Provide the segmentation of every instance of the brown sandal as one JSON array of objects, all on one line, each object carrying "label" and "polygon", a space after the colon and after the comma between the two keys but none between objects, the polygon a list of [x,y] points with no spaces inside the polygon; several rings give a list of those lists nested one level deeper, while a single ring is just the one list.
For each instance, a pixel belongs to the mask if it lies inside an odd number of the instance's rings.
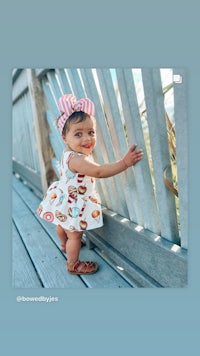
[{"label": "brown sandal", "polygon": [[92,274],[96,272],[98,268],[98,264],[96,262],[88,261],[84,262],[79,260],[73,264],[69,263],[67,263],[68,272],[71,274],[75,274],[79,275],[84,274]]}]

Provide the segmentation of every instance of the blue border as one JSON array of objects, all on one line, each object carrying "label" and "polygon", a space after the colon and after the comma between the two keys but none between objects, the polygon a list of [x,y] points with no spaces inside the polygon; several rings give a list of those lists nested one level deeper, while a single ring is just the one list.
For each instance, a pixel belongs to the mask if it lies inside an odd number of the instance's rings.
[{"label": "blue border", "polygon": [[[194,0],[185,5],[180,1],[159,2],[154,0],[148,3],[141,1],[137,5],[128,0],[121,3],[103,1],[96,3],[87,0],[83,2],[68,4],[60,0],[54,7],[47,4],[36,2],[28,4],[22,1],[4,5],[0,27],[2,61],[0,81],[1,91],[1,115],[0,147],[2,167],[1,174],[1,196],[2,200],[1,223],[0,256],[1,290],[1,320],[3,336],[0,347],[8,354],[35,355],[39,350],[49,355],[58,354],[62,351],[75,354],[90,354],[100,355],[111,353],[117,355],[130,352],[141,355],[153,353],[157,355],[181,354],[183,356],[199,349],[198,336],[200,324],[199,301],[200,294],[199,281],[199,248],[200,240],[198,235],[199,205],[198,197],[199,187],[198,147],[200,127],[199,112],[199,61],[198,44],[199,22],[197,5]],[[152,290],[148,289],[128,290],[93,290],[75,291],[45,290],[42,294],[46,296],[58,296],[60,301],[56,303],[16,303],[16,295],[40,295],[42,291],[14,290],[11,286],[11,214],[12,209],[11,192],[11,158],[12,154],[11,139],[12,135],[11,78],[12,68],[35,67],[79,67],[115,67],[120,66],[149,67],[187,67],[189,75],[188,93],[189,137],[189,160],[190,164],[189,175],[189,227],[190,231],[189,256],[189,287],[185,289],[170,289]]]}]

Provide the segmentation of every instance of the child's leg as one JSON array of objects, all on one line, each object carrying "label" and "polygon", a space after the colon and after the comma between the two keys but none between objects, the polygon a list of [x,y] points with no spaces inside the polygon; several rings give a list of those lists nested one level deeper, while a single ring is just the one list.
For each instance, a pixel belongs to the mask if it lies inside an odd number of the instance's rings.
[{"label": "child's leg", "polygon": [[72,232],[67,230],[65,230],[66,235],[67,233],[68,238],[66,242],[66,250],[68,261],[68,263],[74,263],[79,259],[79,255],[81,246],[81,243],[82,231],[76,231]]},{"label": "child's leg", "polygon": [[56,226],[56,231],[59,238],[61,242],[61,248],[63,252],[66,252],[66,244],[68,237],[66,231],[59,225]]},{"label": "child's leg", "polygon": [[[56,231],[59,238],[61,242],[61,248],[64,253],[66,253],[66,243],[68,238],[67,234],[67,230],[65,230],[59,225],[56,226]],[[83,240],[81,240],[81,247],[85,246],[85,244]]]},{"label": "child's leg", "polygon": [[79,261],[79,256],[81,245],[81,240],[83,233],[82,231],[76,231],[72,232],[67,230],[65,230],[66,233],[68,238],[66,243],[67,261],[67,267],[69,272],[73,274],[90,274],[96,272],[98,266],[96,263],[88,261],[86,262]]}]

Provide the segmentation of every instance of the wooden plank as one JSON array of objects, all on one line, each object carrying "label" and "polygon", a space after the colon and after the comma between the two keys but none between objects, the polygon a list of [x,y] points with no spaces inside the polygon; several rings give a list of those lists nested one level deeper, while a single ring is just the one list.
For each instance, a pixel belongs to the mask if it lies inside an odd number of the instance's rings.
[{"label": "wooden plank", "polygon": [[[117,159],[115,151],[108,128],[102,103],[97,90],[97,86],[95,82],[93,74],[91,69],[81,69],[81,73],[84,83],[87,95],[94,102],[96,111],[95,115],[97,123],[97,145],[95,151],[95,156],[100,164],[117,161]],[[110,206],[110,210],[115,210],[123,216],[128,216],[128,211],[126,202],[124,199],[123,192],[121,188],[122,184],[122,180],[120,176],[116,176],[108,179],[102,180],[99,183],[101,184],[103,192],[106,192],[106,197],[104,194],[104,198],[105,204],[103,205]]]},{"label": "wooden plank", "polygon": [[[111,138],[116,151],[117,159],[119,159],[128,151],[128,147],[127,142],[125,135],[124,128],[117,101],[110,72],[108,69],[97,69],[97,72],[101,89],[102,94],[105,105],[109,129],[111,133]],[[122,189],[129,213],[127,217],[132,221],[136,222],[141,225],[143,225],[143,219],[141,210],[141,206],[135,181],[134,173],[133,169],[128,169],[120,174],[120,178],[122,179],[122,184],[121,189]]]},{"label": "wooden plank", "polygon": [[57,151],[53,153],[55,153],[58,160],[61,160],[61,155],[65,147],[65,145],[63,141],[59,131],[56,125],[55,121],[56,117],[55,118],[49,110],[47,110],[46,113],[48,123],[51,133],[50,131],[50,135],[53,135],[57,145],[58,149],[58,154],[57,156]]},{"label": "wooden plank", "polygon": [[60,86],[58,81],[57,78],[55,71],[56,70],[50,70],[47,74],[47,78],[50,85],[54,93],[56,98],[58,99],[63,93],[62,92],[61,86]]},{"label": "wooden plank", "polygon": [[28,88],[27,77],[26,69],[22,69],[24,70],[20,70],[20,71],[16,77],[13,84],[12,91],[12,98],[13,104],[18,100],[20,96],[22,96],[26,91],[27,93]]},{"label": "wooden plank", "polygon": [[19,174],[23,180],[27,181],[27,182],[32,188],[38,190],[36,191],[42,194],[42,192],[41,177],[35,172],[29,168],[14,160],[13,161],[13,172]]},{"label": "wooden plank", "polygon": [[38,156],[38,152],[36,148],[36,132],[34,124],[33,115],[31,104],[31,95],[29,91],[27,94],[23,96],[21,105],[22,107],[22,117],[24,118],[20,118],[22,121],[22,125],[24,128],[24,130],[23,151],[24,149],[27,155],[27,161],[26,161],[31,168],[37,170],[35,171],[40,172],[40,169]]},{"label": "wooden plank", "polygon": [[85,288],[85,286],[78,276],[72,276],[66,272],[66,260],[54,243],[49,237],[37,220],[24,203],[15,191],[13,193],[13,218],[24,243],[29,253],[32,260],[34,261],[35,267],[45,288]]},{"label": "wooden plank", "polygon": [[188,165],[189,159],[188,154],[189,144],[188,131],[189,131],[187,107],[188,106],[187,97],[188,97],[187,90],[187,81],[186,70],[177,68],[173,70],[173,75],[176,76],[176,75],[180,76],[180,82],[174,80],[174,100],[175,104],[174,111],[175,124],[176,138],[176,147],[178,184],[179,204],[180,220],[180,224],[181,246],[187,249],[188,245],[189,228],[188,221],[188,202],[189,190],[188,192],[189,184],[188,177],[189,169]]},{"label": "wooden plank", "polygon": [[68,77],[69,75],[69,80],[70,80],[74,95],[75,95],[78,101],[80,99],[86,96],[85,95],[84,89],[81,82],[77,69],[73,68],[68,68],[67,71]]},{"label": "wooden plank", "polygon": [[167,133],[166,120],[164,106],[164,101],[161,80],[159,69],[150,69],[146,68],[142,70],[143,82],[149,129],[152,156],[154,171],[154,175],[156,187],[156,194],[159,214],[160,218],[161,236],[175,243],[180,243],[179,233],[178,228],[174,195],[166,186],[164,180],[164,171],[166,167],[170,165],[170,160]]},{"label": "wooden plank", "polygon": [[[133,263],[132,263],[127,259],[122,256],[120,252],[115,249],[108,243],[107,239],[103,239],[98,235],[98,231],[95,232],[92,230],[87,232],[86,237],[86,245],[94,244],[96,246],[95,250],[107,263],[111,263],[112,267],[134,288],[141,287],[153,288],[151,287],[161,287],[161,285],[153,279],[137,266]],[[118,240],[122,240],[124,235],[118,234]]]},{"label": "wooden plank", "polygon": [[59,160],[57,161],[61,161],[62,154],[64,149],[64,145],[62,146],[58,140],[55,134],[54,133],[50,133],[49,136],[50,142],[56,157]]},{"label": "wooden plank", "polygon": [[[117,252],[116,255],[116,259],[121,255],[121,266],[127,270],[129,274],[137,278],[135,273],[136,267],[139,271],[140,281],[142,276],[146,275],[146,279],[150,281],[154,281],[154,286],[159,285],[163,287],[179,288],[180,287],[187,287],[187,251],[179,246],[153,233],[148,230],[142,229],[137,225],[110,211],[106,210],[104,212],[104,217],[105,227],[87,231],[87,235],[100,249],[104,250],[107,255],[113,257],[112,249]],[[123,259],[129,263],[124,266]],[[100,244],[96,243],[98,240]]]},{"label": "wooden plank", "polygon": [[35,148],[35,131],[32,120],[33,119],[32,112],[30,105],[30,97],[29,93],[25,93],[13,106],[13,113],[12,117],[13,123],[13,155],[17,161],[21,161],[25,165],[34,170],[38,172],[39,170],[39,164],[38,160],[37,151]]},{"label": "wooden plank", "polygon": [[37,77],[42,77],[47,73],[49,69],[45,68],[35,68],[35,72]]},{"label": "wooden plank", "polygon": [[99,267],[98,272],[92,275],[87,276],[82,274],[81,278],[87,285],[90,288],[131,288],[132,286],[124,279],[107,263],[99,255],[95,254],[93,250],[89,250],[85,247],[81,249],[80,255],[80,259],[85,260],[94,260],[98,263]]},{"label": "wooden plank", "polygon": [[44,78],[42,81],[42,85],[44,93],[45,94],[48,105],[48,109],[52,112],[53,117],[55,117],[55,118],[60,114],[57,103],[57,99],[47,78]]},{"label": "wooden plank", "polygon": [[[82,97],[86,97],[86,94],[82,87],[81,81],[77,71],[74,69],[67,69],[66,72],[69,78],[71,85],[73,94],[77,97],[77,100],[81,98]],[[105,180],[100,181],[97,181],[97,185],[101,198],[102,204],[106,205],[108,204],[109,205],[110,198],[111,198],[108,190],[107,181]],[[95,151],[93,155],[98,162],[98,163],[102,164],[104,163],[101,152],[103,148],[100,144],[99,139],[97,139]],[[109,193],[105,194],[105,190]]]},{"label": "wooden plank", "polygon": [[32,109],[33,117],[33,121],[35,136],[35,144],[37,147],[37,152],[39,163],[40,168],[41,178],[42,187],[43,191],[46,191],[49,182],[53,177],[53,170],[51,164],[51,159],[53,155],[49,142],[48,138],[49,130],[47,125],[45,112],[46,110],[46,104],[44,98],[42,94],[42,87],[40,82],[38,78],[37,78],[33,69],[27,69],[28,84],[30,93],[30,108]]},{"label": "wooden plank", "polygon": [[[97,273],[93,275],[83,276],[80,277],[86,286],[90,288],[129,288],[132,286],[127,282],[117,273],[113,268],[108,265],[106,261],[96,254],[93,250],[89,250],[85,247],[81,249],[80,257],[84,260],[95,260],[99,265],[99,269]],[[35,197],[30,190],[19,181],[14,178],[13,185],[14,187],[22,197],[25,197],[26,202],[30,208],[31,212],[40,223],[44,230],[55,243],[60,249],[60,242],[56,233],[55,232],[55,225],[49,223],[39,218],[36,214],[36,210],[40,201],[37,197]],[[70,277],[80,278],[75,276]]]},{"label": "wooden plank", "polygon": [[61,86],[63,94],[71,93],[71,91],[72,91],[67,78],[66,73],[64,68],[60,68],[62,69],[55,69],[56,71],[56,73],[58,77],[59,82]]},{"label": "wooden plank", "polygon": [[136,183],[136,188],[138,192],[141,204],[144,223],[143,226],[151,231],[155,233],[160,234],[160,227],[157,206],[151,177],[146,148],[141,121],[134,83],[131,69],[117,69],[116,72],[118,81],[118,85],[122,103],[127,132],[128,139],[130,144],[137,143],[139,148],[143,149],[144,155],[142,161],[134,167],[134,171]]},{"label": "wooden plank", "polygon": [[41,288],[42,284],[39,279],[33,264],[22,241],[18,232],[14,224],[13,223],[12,234],[12,283],[14,288]]}]

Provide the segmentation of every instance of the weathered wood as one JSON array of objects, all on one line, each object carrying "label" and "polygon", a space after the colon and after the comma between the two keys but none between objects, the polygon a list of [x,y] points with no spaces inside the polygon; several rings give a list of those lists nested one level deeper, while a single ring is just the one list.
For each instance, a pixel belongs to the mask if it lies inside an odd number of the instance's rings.
[{"label": "weathered wood", "polygon": [[179,204],[181,239],[181,246],[187,249],[188,245],[189,228],[188,221],[188,210],[189,184],[188,180],[189,164],[188,150],[189,144],[189,127],[187,117],[187,105],[186,96],[187,98],[186,70],[177,68],[173,72],[173,76],[180,76],[180,82],[174,80],[174,100],[175,104],[174,109],[175,126],[176,138],[176,153],[178,184]]},{"label": "weathered wood", "polygon": [[66,266],[66,259],[55,246],[53,242],[45,232],[39,223],[35,218],[33,214],[28,210],[26,205],[20,198],[16,192],[13,192],[13,215],[15,223],[23,241],[35,266],[36,269],[45,288],[85,288],[84,284],[77,278],[75,278],[67,273]]},{"label": "weathered wood", "polygon": [[61,85],[60,87],[58,80],[57,82],[56,74],[55,70],[52,70],[47,73],[47,77],[50,87],[51,85],[52,90],[55,95],[55,96],[57,99],[63,94],[62,92]]},{"label": "weathered wood", "polygon": [[[181,126],[181,116],[184,116],[184,126],[187,122],[186,113],[181,102],[186,103],[186,94],[185,89],[176,82],[174,87],[176,132],[178,153],[177,152],[178,183],[181,187],[179,200],[180,208],[180,235],[178,229],[175,203],[173,195],[164,184],[163,171],[170,162],[165,115],[164,100],[159,69],[142,69],[142,75],[148,119],[147,121],[150,135],[151,153],[147,158],[139,111],[132,74],[132,69],[120,69],[112,70],[108,69],[74,68],[63,68],[59,69],[36,69],[35,73],[42,85],[42,94],[47,104],[45,108],[49,129],[49,140],[56,157],[50,157],[47,166],[52,162],[56,172],[62,149],[64,146],[58,131],[54,124],[54,118],[59,115],[57,100],[60,95],[66,93],[72,93],[79,99],[85,95],[93,100],[96,108],[97,130],[98,139],[94,154],[95,160],[101,164],[114,161],[122,156],[126,152],[128,145],[136,142],[144,151],[144,158],[138,165],[117,176],[96,181],[103,205],[116,213],[133,221],[171,241],[187,247],[188,234],[187,205],[187,187],[183,185],[187,180],[187,159],[183,158],[181,138],[182,134],[186,137],[187,128]],[[17,133],[14,147],[18,146],[18,156],[24,158],[19,161],[26,165],[28,160],[36,172],[41,171],[35,169],[37,165],[37,151],[34,152],[33,135],[25,137],[23,125],[19,126],[18,118],[24,116],[23,107],[25,107],[26,125],[29,125],[27,111],[31,111],[29,93],[24,93],[25,84],[22,91],[18,90],[12,116],[16,118],[17,125],[13,126]],[[153,186],[152,184],[148,164],[148,159],[153,160]],[[23,147],[28,137],[31,144],[24,152]],[[22,76],[22,83],[25,74],[21,74],[13,80],[17,82],[18,89],[20,76]],[[187,157],[188,144],[184,148],[184,157]],[[34,131],[34,127],[28,126],[30,132]],[[23,105],[18,106],[18,97]],[[179,70],[173,72],[179,75]]]},{"label": "weathered wood", "polygon": [[108,210],[104,210],[104,226],[95,230],[87,231],[87,236],[95,245],[104,250],[105,254],[110,257],[119,262],[119,264],[136,282],[141,283],[145,287],[150,286],[159,287],[157,286],[174,288],[187,287],[187,251],[183,249],[179,246],[157,235],[150,232],[131,222]]},{"label": "weathered wood", "polygon": [[26,181],[29,186],[30,187],[34,190],[37,195],[41,196],[43,195],[41,182],[41,178],[39,174],[38,173],[31,170],[29,168],[14,160],[13,161],[13,172],[21,177],[22,180]]},{"label": "weathered wood", "polygon": [[[92,288],[131,288],[133,285],[129,283],[123,278],[102,258],[92,250],[89,250],[85,247],[81,249],[80,258],[84,260],[95,260],[99,265],[99,271],[93,275],[83,276],[74,276],[67,273],[65,265],[66,263],[66,259],[60,249],[60,242],[55,232],[55,225],[49,223],[39,218],[35,213],[40,201],[31,191],[18,180],[14,178],[13,185],[15,190],[13,202],[13,217],[32,260],[34,261],[35,266],[45,288],[53,287],[57,288],[81,288],[85,287]],[[26,222],[24,218],[26,215]]]},{"label": "weathered wood", "polygon": [[38,277],[38,275],[30,258],[26,249],[16,228],[14,224],[13,223],[12,234],[12,286],[15,288],[41,288],[42,284]]},{"label": "weathered wood", "polygon": [[92,250],[89,250],[85,247],[81,249],[80,255],[80,259],[83,260],[94,260],[98,263],[99,267],[99,268],[98,272],[92,275],[83,275],[82,274],[81,279],[87,284],[88,288],[129,288],[134,285],[133,284],[133,283],[130,284],[115,271],[112,266],[111,267],[108,263]]},{"label": "weathered wood", "polygon": [[[81,74],[83,79],[87,94],[94,102],[96,108],[96,112],[95,116],[97,120],[97,127],[98,131],[97,134],[99,145],[95,151],[95,156],[100,164],[110,162],[116,161],[117,158],[115,149],[112,142],[111,137],[108,126],[106,113],[105,112],[105,108],[101,98],[98,92],[96,83],[91,69],[81,69]],[[123,183],[122,176],[120,175],[118,176],[112,177],[103,181],[103,184],[105,181],[106,192],[108,196],[108,200],[104,205],[112,210],[114,210],[123,216],[128,216],[128,210],[126,201],[124,198],[124,193],[122,187]],[[102,181],[100,181],[101,186],[102,185]],[[101,188],[104,190],[104,187]]]},{"label": "weathered wood", "polygon": [[[94,153],[94,157],[99,164],[116,161],[116,157],[114,153],[114,149],[109,135],[108,128],[106,121],[105,114],[102,107],[101,101],[99,96],[91,69],[81,69],[81,75],[84,81],[84,84],[87,96],[93,100],[95,105],[96,111],[95,116],[97,124],[97,142],[96,147]],[[101,196],[102,204],[113,209],[115,208],[120,213],[125,216],[128,214],[126,203],[124,200],[123,193],[120,182],[118,177],[111,177],[106,179],[97,180],[97,185]]]},{"label": "weathered wood", "polygon": [[65,69],[64,68],[62,69],[55,69],[57,75],[62,89],[63,94],[71,93],[71,89],[68,81],[66,75]]},{"label": "weathered wood", "polygon": [[32,111],[30,103],[30,95],[28,91],[22,96],[20,97],[18,101],[14,104],[13,109],[13,156],[15,161],[20,162],[29,168],[39,173],[40,171],[39,162],[37,154],[35,139],[35,129],[33,123],[33,118]]},{"label": "weathered wood", "polygon": [[27,74],[26,69],[20,71],[20,75],[13,76],[14,82],[13,81],[12,99],[13,103],[15,103],[19,98],[20,97],[26,92],[27,92],[28,88]]},{"label": "weathered wood", "polygon": [[157,207],[150,171],[145,143],[144,138],[141,120],[136,95],[133,79],[133,75],[131,69],[117,69],[116,72],[118,80],[118,85],[121,98],[124,115],[126,126],[127,134],[127,138],[130,144],[137,143],[139,148],[143,150],[144,155],[142,160],[139,164],[134,167],[134,174],[136,182],[136,188],[138,192],[140,201],[142,207],[143,221],[143,226],[153,232],[160,234],[160,226]]},{"label": "weathered wood", "polygon": [[148,122],[151,145],[152,159],[153,163],[157,202],[159,211],[161,232],[161,236],[175,243],[180,243],[180,240],[178,228],[176,213],[175,201],[173,193],[166,187],[164,180],[164,171],[167,166],[170,166],[170,161],[168,141],[167,135],[166,120],[162,87],[160,73],[159,69],[150,69],[144,68],[142,71],[143,82],[147,112],[147,118]]},{"label": "weathered wood", "polygon": [[[117,159],[121,159],[128,149],[127,141],[125,136],[124,127],[120,116],[119,109],[110,73],[108,69],[104,69],[102,70],[98,69],[97,72],[101,88],[103,99],[105,104],[106,112],[109,128],[112,133],[111,139],[115,148]],[[122,181],[122,185],[121,188],[123,192],[126,202],[128,210],[128,215],[127,217],[141,225],[143,224],[143,220],[142,216],[141,207],[135,183],[134,173],[132,169],[128,169],[120,174],[120,177]]]},{"label": "weathered wood", "polygon": [[82,99],[80,98],[85,97],[85,93],[79,76],[77,69],[71,68],[70,70],[70,67],[67,71],[71,84],[73,91],[75,94],[77,98],[78,99]]},{"label": "weathered wood", "polygon": [[41,179],[42,184],[43,192],[46,191],[50,181],[54,175],[54,172],[51,165],[51,158],[53,154],[51,147],[49,143],[48,136],[49,131],[45,115],[46,106],[45,105],[44,96],[40,82],[36,76],[33,69],[27,69],[28,83],[30,93],[34,124],[35,127],[36,143],[40,167]]}]

